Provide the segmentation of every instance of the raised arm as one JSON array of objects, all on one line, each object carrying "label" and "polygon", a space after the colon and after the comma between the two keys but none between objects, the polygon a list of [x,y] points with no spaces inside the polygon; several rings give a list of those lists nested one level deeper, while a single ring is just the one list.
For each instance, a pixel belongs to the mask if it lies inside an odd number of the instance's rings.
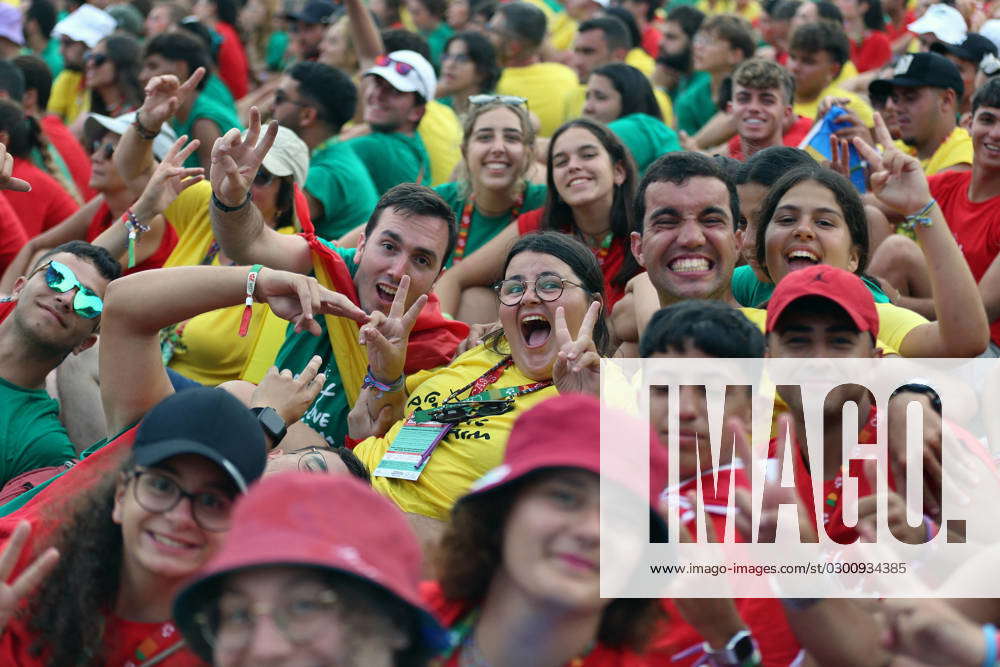
[{"label": "raised arm", "polygon": [[244,139],[235,127],[216,141],[212,151],[211,181],[213,193],[211,216],[214,235],[224,252],[237,263],[259,263],[272,268],[307,274],[312,272],[311,250],[302,236],[280,234],[266,225],[260,212],[250,199],[250,187],[264,157],[274,141],[279,125],[273,120],[261,137],[260,111],[253,107],[250,112],[249,131]]},{"label": "raised arm", "polygon": [[854,146],[872,167],[871,183],[873,192],[883,205],[901,215],[907,216],[921,213],[929,218],[929,224],[916,224],[915,232],[926,259],[932,289],[937,320],[915,327],[904,339],[898,352],[905,357],[973,357],[983,352],[989,342],[989,328],[978,286],[964,257],[949,229],[940,207],[934,202],[927,211],[925,207],[932,200],[927,180],[917,159],[904,154],[895,147],[881,115],[875,113],[875,138],[886,150],[881,155],[859,138],[853,138]]},{"label": "raised arm", "polygon": [[[249,267],[193,266],[144,271],[113,281],[107,291],[101,325],[100,385],[110,433],[115,433],[137,421],[150,409],[173,391],[161,358],[159,332],[162,328],[206,312],[243,303],[246,297]],[[323,288],[314,279],[288,272],[262,269],[257,278],[253,296],[256,301],[268,303],[274,313],[295,323],[296,331],[307,329],[318,335],[321,329],[312,316],[322,313],[346,316],[364,323],[368,317],[344,296]]]},{"label": "raised arm", "polygon": [[362,71],[374,65],[375,58],[384,52],[384,45],[379,31],[370,12],[362,0],[345,0],[348,16],[351,26],[352,37],[359,63],[359,67]]}]

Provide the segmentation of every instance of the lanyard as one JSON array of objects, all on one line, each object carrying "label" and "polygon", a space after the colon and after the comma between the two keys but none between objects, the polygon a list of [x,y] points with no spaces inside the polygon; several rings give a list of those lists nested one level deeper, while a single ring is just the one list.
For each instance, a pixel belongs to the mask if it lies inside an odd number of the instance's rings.
[{"label": "lanyard", "polygon": [[[823,523],[828,524],[832,514],[838,507],[843,487],[843,480],[846,464],[842,464],[836,476],[832,481],[831,490],[823,499],[824,514]],[[872,405],[867,419],[859,432],[858,443],[870,443],[876,441],[877,425],[877,413],[875,405]]]},{"label": "lanyard", "polygon": [[551,381],[536,382],[518,386],[484,391],[489,385],[496,383],[507,368],[513,365],[513,360],[511,356],[507,356],[475,380],[455,391],[445,399],[444,403],[451,403],[462,393],[471,390],[471,395],[464,400],[469,401],[492,400],[502,398],[515,397],[534,392],[552,385]]},{"label": "lanyard", "polygon": [[[453,264],[459,262],[464,256],[466,247],[474,209],[474,194],[471,193],[463,209],[456,241],[456,245],[453,254]],[[516,220],[519,215],[524,198],[523,192],[516,199],[513,206],[510,211],[510,220]]]}]

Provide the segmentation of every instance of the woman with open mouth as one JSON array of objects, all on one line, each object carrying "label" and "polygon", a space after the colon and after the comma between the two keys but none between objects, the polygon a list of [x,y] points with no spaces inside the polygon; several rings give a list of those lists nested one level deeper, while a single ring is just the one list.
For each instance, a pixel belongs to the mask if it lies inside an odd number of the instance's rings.
[{"label": "woman with open mouth", "polygon": [[599,354],[606,354],[610,337],[601,306],[603,299],[602,275],[593,254],[579,242],[564,234],[546,232],[524,236],[511,248],[504,265],[504,279],[495,284],[501,328],[488,335],[484,342],[455,359],[449,366],[405,378],[402,371],[409,328],[423,304],[422,297],[404,315],[403,310],[409,280],[404,278],[388,317],[377,316],[361,329],[361,339],[368,348],[369,367],[363,390],[349,416],[350,439],[361,440],[354,451],[373,473],[373,486],[410,514],[422,515],[423,526],[441,527],[437,522],[446,520],[454,502],[485,472],[501,463],[507,437],[516,417],[527,408],[557,393],[598,393]]},{"label": "woman with open mouth", "polygon": [[633,217],[633,203],[637,181],[636,165],[622,142],[606,127],[592,120],[582,118],[566,122],[550,139],[547,160],[548,197],[544,208],[523,215],[475,253],[473,261],[465,262],[448,271],[435,286],[443,311],[455,314],[464,321],[486,323],[496,321],[496,306],[488,287],[500,276],[507,250],[518,238],[537,230],[554,230],[577,238],[587,246],[598,263],[603,276],[606,313],[623,296],[626,282],[643,271],[631,253],[629,239]]},{"label": "woman with open mouth", "polygon": [[[858,139],[854,144],[871,166],[872,191],[882,209],[896,213],[917,236],[925,256],[934,296],[936,321],[930,322],[917,313],[891,303],[876,303],[880,319],[879,340],[903,357],[971,357],[982,353],[988,342],[989,330],[976,282],[930,191],[927,180],[915,159],[894,148],[884,120],[876,113],[876,140],[888,149],[880,155]],[[862,201],[853,185],[837,172],[810,166],[794,170],[776,182],[762,203],[757,232],[757,261],[776,284],[792,271],[817,264],[828,264],[863,276],[869,254],[868,226]]]}]

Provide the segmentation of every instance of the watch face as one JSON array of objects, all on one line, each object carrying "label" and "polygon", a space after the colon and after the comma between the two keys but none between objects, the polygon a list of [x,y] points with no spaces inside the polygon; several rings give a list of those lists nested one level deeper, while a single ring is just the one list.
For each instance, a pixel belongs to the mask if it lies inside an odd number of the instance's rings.
[{"label": "watch face", "polygon": [[273,437],[281,434],[285,431],[286,426],[280,416],[272,409],[264,409],[258,417],[260,422],[264,427]]}]

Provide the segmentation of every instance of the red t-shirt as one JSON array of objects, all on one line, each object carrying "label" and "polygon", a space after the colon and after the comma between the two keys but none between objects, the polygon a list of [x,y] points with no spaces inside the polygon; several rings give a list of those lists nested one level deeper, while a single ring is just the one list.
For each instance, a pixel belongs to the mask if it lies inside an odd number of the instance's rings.
[{"label": "red t-shirt", "polygon": [[652,57],[655,58],[659,56],[660,46],[662,35],[655,25],[649,24],[642,33],[641,47]]},{"label": "red t-shirt", "polygon": [[76,138],[63,122],[60,117],[54,114],[45,114],[41,120],[41,125],[53,148],[57,151],[69,170],[83,201],[88,201],[96,194],[89,186],[91,174],[91,163],[88,155]]},{"label": "red t-shirt", "polygon": [[3,194],[16,212],[29,239],[62,222],[79,208],[78,204],[54,178],[25,159],[14,158],[12,175],[30,183],[32,188],[31,192],[17,192],[6,190]]},{"label": "red t-shirt", "polygon": [[[605,304],[605,312],[610,313],[615,303],[624,296],[624,287],[612,286],[611,281],[621,269],[628,251],[627,240],[614,239],[602,262],[598,256],[604,278]],[[541,220],[544,209],[536,209],[518,217],[517,222],[519,235],[523,235],[537,231],[541,228]]]},{"label": "red t-shirt", "polygon": [[[782,141],[783,145],[793,147],[797,147],[807,135],[813,124],[813,120],[807,117],[799,116],[790,128],[783,134]],[[731,158],[741,161],[746,159],[743,153],[739,135],[736,135],[729,140],[728,145],[729,153]]]},{"label": "red t-shirt", "polygon": [[215,29],[223,39],[218,51],[218,62],[219,76],[227,86],[235,99],[239,100],[247,94],[249,86],[248,81],[248,60],[236,30],[230,25],[222,21],[217,21]]},{"label": "red t-shirt", "polygon": [[20,250],[28,242],[28,237],[16,212],[6,198],[0,196],[0,276],[4,272]]},{"label": "red t-shirt", "polygon": [[[124,275],[150,269],[161,268],[177,244],[178,237],[173,226],[167,221],[164,232],[159,245],[154,253],[131,269],[123,268]],[[88,228],[85,239],[88,242],[93,242],[98,236],[109,228],[116,220],[112,219],[110,210],[107,204],[102,202]]]},{"label": "red t-shirt", "polygon": [[911,34],[908,29],[908,25],[916,20],[915,15],[913,10],[909,8],[906,12],[901,23],[898,26],[887,21],[884,27],[884,31],[890,43],[894,43],[899,38],[905,34]]},{"label": "red t-shirt", "polygon": [[891,42],[883,31],[868,31],[860,44],[850,41],[850,59],[855,65],[859,73],[880,68],[886,64],[892,56]]},{"label": "red t-shirt", "polygon": [[[969,202],[968,193],[972,175],[971,171],[947,171],[938,173],[928,178],[932,196],[936,199],[976,281],[980,280],[1000,251],[1000,196],[976,203]],[[1000,319],[991,324],[991,340],[1000,345]]]},{"label": "red t-shirt", "polygon": [[[781,601],[776,598],[737,598],[732,601],[758,644],[765,667],[784,667],[793,663],[801,648],[789,625]],[[705,656],[701,646],[705,640],[696,629],[685,621],[671,600],[664,600],[663,605],[669,619],[652,643],[651,648],[654,653],[671,655],[670,666],[686,667],[695,664]],[[702,501],[706,509],[717,508],[724,512],[729,502],[730,471],[719,469],[717,486],[711,483],[712,469],[702,474]],[[691,478],[682,484],[678,492],[683,509],[687,507],[686,494],[697,489],[697,478]],[[726,516],[709,511],[706,515],[712,520],[717,536],[725,536]],[[692,536],[697,536],[695,512],[688,510],[681,513],[681,519]],[[750,481],[742,469],[736,469],[733,475],[736,488],[751,489]],[[737,542],[746,542],[737,530],[735,536]]]}]

